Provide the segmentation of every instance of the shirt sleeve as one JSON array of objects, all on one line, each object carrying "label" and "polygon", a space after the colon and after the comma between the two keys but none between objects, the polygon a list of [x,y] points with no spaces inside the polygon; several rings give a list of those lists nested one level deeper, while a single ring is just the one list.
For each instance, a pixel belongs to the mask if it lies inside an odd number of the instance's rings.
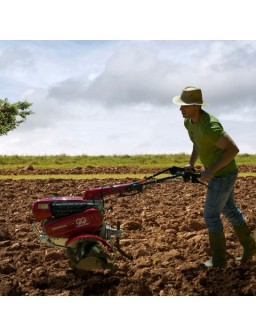
[{"label": "shirt sleeve", "polygon": [[206,129],[205,135],[208,139],[210,142],[214,143],[225,133],[223,128],[221,124],[218,122],[211,122]]}]

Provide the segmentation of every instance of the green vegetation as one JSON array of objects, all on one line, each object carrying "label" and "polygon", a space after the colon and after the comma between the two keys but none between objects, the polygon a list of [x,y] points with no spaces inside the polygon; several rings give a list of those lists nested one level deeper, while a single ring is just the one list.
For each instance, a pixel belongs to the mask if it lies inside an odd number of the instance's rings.
[{"label": "green vegetation", "polygon": [[256,164],[256,154],[239,154],[237,157],[237,163],[240,164]]},{"label": "green vegetation", "polygon": [[[22,156],[16,155],[10,156],[4,155],[0,156],[0,169],[9,169],[24,168],[31,165],[35,168],[68,168],[92,166],[94,167],[107,166],[113,167],[122,166],[149,168],[163,168],[174,165],[178,165],[183,166],[187,164],[189,159],[189,155],[184,153],[180,153],[178,154],[164,154],[152,155],[148,154],[142,155],[134,155],[92,156],[85,155],[73,156],[69,156],[64,154],[51,156]],[[237,156],[237,164],[256,164],[256,154],[241,154]]]},{"label": "green vegetation", "polygon": [[95,156],[82,155],[76,156],[68,156],[64,154],[52,156],[20,156],[16,155],[12,156],[0,156],[0,168],[20,168],[32,165],[36,168],[68,168],[92,166],[98,167],[103,166],[113,166],[148,167],[164,167],[175,164],[186,164],[189,156],[183,153],[180,154],[146,155],[123,155],[103,156],[105,155]]},{"label": "green vegetation", "polygon": [[33,113],[30,109],[30,108],[32,104],[26,101],[19,101],[15,103],[10,103],[7,98],[3,100],[1,98],[0,101],[0,135],[5,135],[10,131],[16,129],[20,124],[24,122],[29,115],[33,114]]}]

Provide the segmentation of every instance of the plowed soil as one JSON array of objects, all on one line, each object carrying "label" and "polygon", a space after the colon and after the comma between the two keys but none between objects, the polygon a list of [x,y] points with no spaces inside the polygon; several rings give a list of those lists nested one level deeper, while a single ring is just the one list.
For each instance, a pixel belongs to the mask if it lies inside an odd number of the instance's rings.
[{"label": "plowed soil", "polygon": [[[181,179],[175,179],[164,183],[152,185],[136,195],[128,197],[111,197],[106,205],[114,208],[106,213],[107,224],[113,226],[120,220],[123,233],[121,243],[124,250],[133,256],[135,260],[131,261],[118,255],[116,257],[117,271],[96,271],[80,276],[68,268],[68,260],[63,250],[40,243],[30,225],[37,222],[30,211],[34,200],[52,195],[61,196],[81,196],[86,188],[93,186],[131,182],[128,178],[124,180],[89,180],[57,179],[51,178],[44,180],[12,180],[7,178],[0,180],[1,192],[0,235],[0,294],[7,296],[130,296],[219,296],[256,295],[256,259],[242,265],[234,259],[241,254],[242,250],[228,222],[223,218],[227,240],[228,264],[227,269],[205,269],[200,263],[210,257],[207,234],[202,216],[206,187],[199,184],[186,183]],[[235,192],[237,202],[247,218],[248,224],[256,237],[256,178],[252,176],[238,177]],[[47,173],[42,170],[38,171],[30,167],[16,171],[16,174],[27,173],[32,174]],[[110,172],[112,173],[139,172],[143,170],[124,168]],[[78,167],[64,173],[86,173],[85,169]],[[256,171],[255,166],[241,166],[240,171]],[[0,174],[13,174],[13,171],[1,171]],[[87,170],[95,172],[92,166]],[[53,170],[48,170],[49,174],[53,174]]]}]

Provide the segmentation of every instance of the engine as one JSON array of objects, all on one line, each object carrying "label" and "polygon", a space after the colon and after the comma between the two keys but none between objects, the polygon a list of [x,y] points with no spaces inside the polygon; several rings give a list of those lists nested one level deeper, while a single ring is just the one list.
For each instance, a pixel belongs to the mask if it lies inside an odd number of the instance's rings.
[{"label": "engine", "polygon": [[91,201],[78,197],[52,197],[36,200],[33,205],[32,211],[36,219],[43,221],[43,227],[45,234],[50,237],[59,238],[66,238],[83,233],[97,233],[103,224],[103,209],[101,201]]}]

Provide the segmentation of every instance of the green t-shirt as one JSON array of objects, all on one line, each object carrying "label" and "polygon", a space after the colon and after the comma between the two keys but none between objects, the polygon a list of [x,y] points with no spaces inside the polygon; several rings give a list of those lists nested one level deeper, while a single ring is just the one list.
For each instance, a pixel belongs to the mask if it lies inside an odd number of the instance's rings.
[{"label": "green t-shirt", "polygon": [[[222,150],[215,145],[216,142],[225,132],[221,124],[218,119],[204,111],[202,111],[202,116],[198,123],[192,123],[191,119],[185,119],[184,124],[188,131],[191,140],[195,146],[198,153],[201,161],[205,169],[210,167],[220,158],[222,154]],[[237,168],[234,158],[230,163],[215,173],[215,176],[220,176],[225,175],[232,172]]]}]

